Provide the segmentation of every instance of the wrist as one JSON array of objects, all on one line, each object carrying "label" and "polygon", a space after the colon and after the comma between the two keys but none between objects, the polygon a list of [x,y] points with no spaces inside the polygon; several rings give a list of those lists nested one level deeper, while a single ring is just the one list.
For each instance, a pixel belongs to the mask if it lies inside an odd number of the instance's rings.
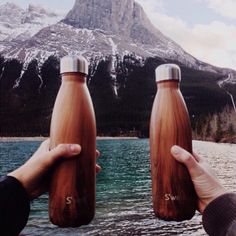
[{"label": "wrist", "polygon": [[199,210],[201,214],[202,212],[202,215],[204,211],[209,204],[219,197],[225,194],[229,193],[230,192],[223,187],[224,186],[220,186],[214,190],[214,194],[211,195],[211,196],[199,199],[200,203]]}]

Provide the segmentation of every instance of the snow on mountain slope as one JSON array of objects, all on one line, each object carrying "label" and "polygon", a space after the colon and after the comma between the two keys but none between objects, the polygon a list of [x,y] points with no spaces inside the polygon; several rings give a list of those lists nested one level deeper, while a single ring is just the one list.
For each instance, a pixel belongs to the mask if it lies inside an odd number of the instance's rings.
[{"label": "snow on mountain slope", "polygon": [[[16,57],[27,62],[35,57],[40,60],[44,60],[48,55],[53,54],[61,56],[69,53],[99,56],[103,55],[133,53],[145,57],[152,56],[157,56],[168,59],[178,60],[184,64],[194,67],[198,67],[196,59],[187,53],[178,45],[173,41],[165,36],[158,30],[151,23],[140,5],[133,0],[102,0],[98,2],[91,0],[76,0],[74,7],[61,22],[53,25],[53,21],[58,21],[60,16],[30,5],[26,11],[13,4],[5,4],[0,9],[1,16],[0,21],[2,44],[1,42],[0,52],[8,57]],[[4,22],[5,16],[14,8],[14,15],[16,16],[12,22]]]},{"label": "snow on mountain slope", "polygon": [[0,6],[0,41],[6,41],[8,42],[13,40],[22,42],[27,39],[31,37],[43,28],[53,24],[59,21],[63,18],[63,15],[51,12],[41,7],[30,4],[26,10],[12,3],[7,3]]},{"label": "snow on mountain slope", "polygon": [[[227,74],[232,72],[212,66],[198,60],[183,50],[179,45],[169,38],[164,35],[157,29],[153,26],[141,6],[133,0],[101,0],[97,1],[91,0],[76,0],[74,6],[65,17],[46,10],[42,8],[31,5],[25,10],[13,4],[7,4],[0,6],[0,53],[6,57],[15,57],[27,63],[35,58],[42,62],[50,55],[55,55],[61,57],[67,54],[85,55],[87,58],[94,57],[101,57],[118,54],[122,56],[128,53],[133,53],[144,58],[149,57],[159,57],[167,61],[178,61],[188,67],[201,70]],[[236,80],[236,75],[232,71],[233,75],[232,80]]]}]

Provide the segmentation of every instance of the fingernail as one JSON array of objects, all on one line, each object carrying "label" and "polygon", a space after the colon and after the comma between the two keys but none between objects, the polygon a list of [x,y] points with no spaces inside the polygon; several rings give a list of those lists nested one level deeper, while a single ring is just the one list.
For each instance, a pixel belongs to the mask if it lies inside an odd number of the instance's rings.
[{"label": "fingernail", "polygon": [[173,147],[172,145],[171,151],[173,155],[178,155],[179,154],[181,150],[180,147],[179,147],[175,145]]},{"label": "fingernail", "polygon": [[70,147],[70,149],[73,154],[77,154],[80,153],[81,150],[81,146],[77,144],[71,144]]}]

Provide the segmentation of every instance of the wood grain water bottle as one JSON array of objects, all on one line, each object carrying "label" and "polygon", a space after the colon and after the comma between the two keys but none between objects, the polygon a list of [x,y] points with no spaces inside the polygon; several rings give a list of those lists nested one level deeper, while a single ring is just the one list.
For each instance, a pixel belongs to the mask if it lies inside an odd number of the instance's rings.
[{"label": "wood grain water bottle", "polygon": [[161,219],[166,220],[180,221],[190,219],[194,216],[197,205],[197,197],[189,174],[185,166],[177,162],[171,155],[170,150],[173,145],[178,145],[192,153],[192,140],[191,127],[188,112],[182,95],[179,88],[179,84],[181,80],[181,72],[179,67],[174,64],[165,64],[158,67],[156,70],[157,93],[154,102],[151,116],[150,129],[150,146],[152,185],[152,190],[153,206],[155,215]]},{"label": "wood grain water bottle", "polygon": [[81,153],[74,158],[64,159],[59,162],[53,171],[50,185],[49,196],[49,215],[52,223],[61,227],[78,227],[90,223],[94,216],[95,212],[95,193],[96,137],[96,127],[94,111],[90,95],[86,83],[86,77],[88,73],[88,63],[84,57],[73,57],[67,56],[61,59],[60,67],[62,78],[62,83],[57,96],[52,116],[50,134],[50,149],[61,143],[76,143],[81,145],[82,149]]}]

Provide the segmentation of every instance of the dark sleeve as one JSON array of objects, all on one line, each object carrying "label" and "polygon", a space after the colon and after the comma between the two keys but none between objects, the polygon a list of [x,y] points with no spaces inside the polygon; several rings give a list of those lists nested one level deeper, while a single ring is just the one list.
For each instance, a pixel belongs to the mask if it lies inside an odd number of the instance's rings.
[{"label": "dark sleeve", "polygon": [[203,226],[206,232],[211,236],[236,236],[236,194],[232,193],[227,193],[217,198],[208,205],[203,213]]},{"label": "dark sleeve", "polygon": [[29,214],[30,208],[30,201],[26,192],[24,188],[20,182],[13,177],[8,176],[0,178],[0,235],[9,236],[14,236],[19,234],[25,226],[27,222]]}]

